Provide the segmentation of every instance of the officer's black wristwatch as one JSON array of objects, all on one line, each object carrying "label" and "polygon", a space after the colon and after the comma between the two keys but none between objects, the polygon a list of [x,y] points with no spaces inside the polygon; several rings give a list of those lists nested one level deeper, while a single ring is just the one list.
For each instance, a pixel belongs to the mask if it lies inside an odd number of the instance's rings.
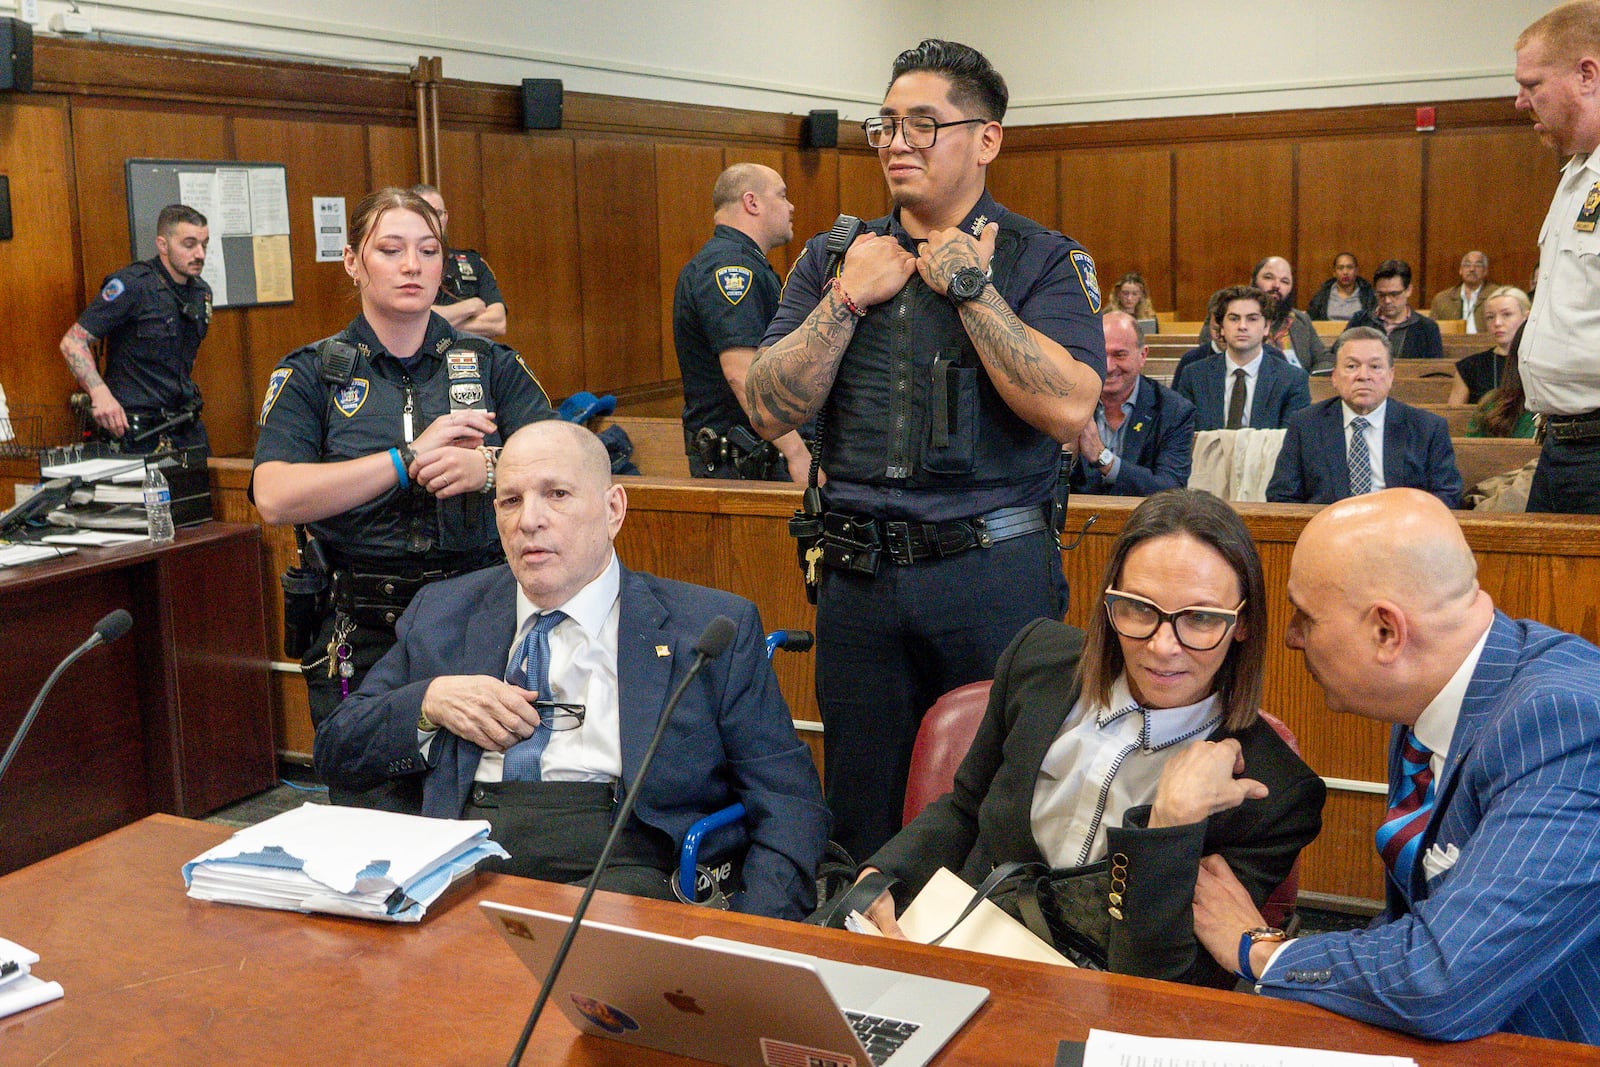
[{"label": "officer's black wristwatch", "polygon": [[968,302],[981,294],[989,281],[987,273],[979,267],[967,266],[957,270],[952,274],[947,289],[948,297],[957,304]]}]

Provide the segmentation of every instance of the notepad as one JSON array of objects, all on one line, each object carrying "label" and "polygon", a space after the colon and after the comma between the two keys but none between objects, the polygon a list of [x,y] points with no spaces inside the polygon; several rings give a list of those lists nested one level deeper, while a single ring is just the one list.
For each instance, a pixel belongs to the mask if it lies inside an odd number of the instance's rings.
[{"label": "notepad", "polygon": [[0,1018],[61,998],[64,992],[59,983],[43,980],[31,974],[32,965],[38,963],[40,958],[37,954],[15,943],[0,937]]}]

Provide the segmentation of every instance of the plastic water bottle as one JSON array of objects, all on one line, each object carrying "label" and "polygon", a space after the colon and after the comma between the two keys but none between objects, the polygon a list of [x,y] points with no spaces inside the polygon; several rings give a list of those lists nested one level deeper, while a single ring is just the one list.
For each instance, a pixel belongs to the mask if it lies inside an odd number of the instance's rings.
[{"label": "plastic water bottle", "polygon": [[157,465],[148,463],[142,489],[145,508],[147,513],[149,538],[153,543],[160,544],[171,543],[176,538],[171,509],[170,488],[168,482]]}]

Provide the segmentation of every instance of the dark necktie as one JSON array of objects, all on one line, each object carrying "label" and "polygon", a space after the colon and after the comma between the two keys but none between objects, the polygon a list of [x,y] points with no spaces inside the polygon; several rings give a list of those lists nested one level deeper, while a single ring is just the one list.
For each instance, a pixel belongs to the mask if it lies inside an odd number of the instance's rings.
[{"label": "dark necktie", "polygon": [[1371,458],[1366,438],[1366,431],[1370,424],[1363,416],[1356,416],[1351,421],[1351,438],[1348,450],[1349,483],[1352,495],[1357,496],[1372,492],[1372,469]]},{"label": "dark necktie", "polygon": [[1246,371],[1241,368],[1234,371],[1233,390],[1229,401],[1226,425],[1226,429],[1238,429],[1243,427],[1246,400],[1248,389],[1248,377]]},{"label": "dark necktie", "polygon": [[[507,672],[506,682],[537,691],[538,699],[546,700],[554,699],[550,691],[549,671],[550,663],[549,633],[567,617],[561,610],[541,614],[528,632]],[[508,749],[504,754],[503,779],[508,781],[519,780],[541,781],[540,761],[551,735],[550,728],[542,724],[531,736]]]},{"label": "dark necktie", "polygon": [[1428,824],[1434,805],[1434,785],[1430,750],[1423,746],[1408,728],[1401,743],[1402,777],[1394,785],[1386,819],[1376,832],[1375,841],[1379,852],[1396,883],[1409,898],[1412,875],[1424,830]]}]

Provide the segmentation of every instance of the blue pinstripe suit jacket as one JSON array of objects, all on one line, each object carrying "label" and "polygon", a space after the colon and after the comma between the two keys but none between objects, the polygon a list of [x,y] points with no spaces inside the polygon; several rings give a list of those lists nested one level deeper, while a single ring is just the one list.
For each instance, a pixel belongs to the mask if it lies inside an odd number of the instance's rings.
[{"label": "blue pinstripe suit jacket", "polygon": [[[1421,848],[1456,846],[1458,862],[1429,882],[1417,862],[1409,900],[1391,883],[1387,910],[1365,931],[1304,937],[1284,947],[1257,989],[1266,994],[1313,1003],[1358,1019],[1432,1038],[1458,1041],[1498,1030],[1600,1045],[1600,649],[1577,637],[1497,612],[1485,648],[1469,683]],[[1391,782],[1399,775],[1398,728],[1388,756]]]}]

